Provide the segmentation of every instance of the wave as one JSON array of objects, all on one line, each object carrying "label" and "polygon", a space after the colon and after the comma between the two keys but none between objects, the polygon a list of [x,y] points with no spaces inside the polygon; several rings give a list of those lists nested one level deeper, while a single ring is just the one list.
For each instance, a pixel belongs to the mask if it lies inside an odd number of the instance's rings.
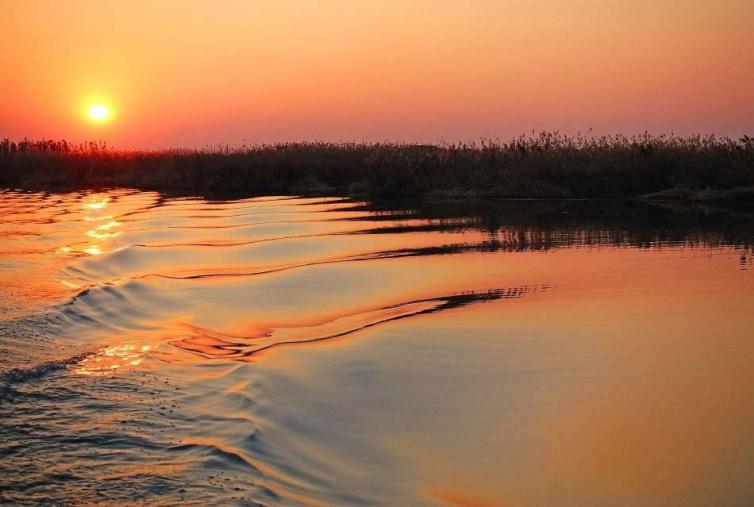
[{"label": "wave", "polygon": [[171,344],[183,350],[207,359],[249,360],[253,355],[272,348],[289,345],[319,342],[347,336],[372,327],[403,319],[457,308],[475,303],[506,299],[518,299],[536,289],[547,290],[547,286],[541,287],[519,286],[502,289],[493,289],[483,292],[471,292],[413,300],[337,317],[333,319],[308,326],[294,326],[266,330],[256,335],[246,337],[232,336],[195,326],[187,326],[193,331],[191,336],[171,341]]},{"label": "wave", "polygon": [[14,368],[0,373],[0,401],[4,398],[10,387],[14,384],[35,380],[54,372],[66,369],[83,361],[97,352],[94,351],[87,351],[70,356],[66,358],[44,362],[27,367]]}]

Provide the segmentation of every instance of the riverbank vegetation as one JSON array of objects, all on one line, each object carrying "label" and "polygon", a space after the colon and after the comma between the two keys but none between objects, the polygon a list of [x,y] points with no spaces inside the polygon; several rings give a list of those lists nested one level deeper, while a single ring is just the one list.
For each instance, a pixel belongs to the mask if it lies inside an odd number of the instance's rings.
[{"label": "riverbank vegetation", "polygon": [[308,142],[200,149],[116,150],[99,143],[73,145],[64,141],[0,141],[0,187],[39,189],[125,187],[160,190],[244,192],[258,194],[358,194],[372,198],[426,196],[447,197],[572,198],[629,198],[647,196],[658,199],[754,201],[754,139],[746,136],[740,139],[697,136],[568,136],[555,133],[543,133],[535,136],[518,137],[508,141],[429,145],[390,143],[354,143]]}]

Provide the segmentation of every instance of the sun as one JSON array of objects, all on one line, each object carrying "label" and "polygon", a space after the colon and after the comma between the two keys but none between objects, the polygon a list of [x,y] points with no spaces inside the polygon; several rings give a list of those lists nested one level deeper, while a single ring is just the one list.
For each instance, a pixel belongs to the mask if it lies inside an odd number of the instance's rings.
[{"label": "sun", "polygon": [[105,105],[101,103],[94,103],[89,106],[87,111],[90,119],[95,122],[103,122],[109,119],[111,113],[109,108]]}]

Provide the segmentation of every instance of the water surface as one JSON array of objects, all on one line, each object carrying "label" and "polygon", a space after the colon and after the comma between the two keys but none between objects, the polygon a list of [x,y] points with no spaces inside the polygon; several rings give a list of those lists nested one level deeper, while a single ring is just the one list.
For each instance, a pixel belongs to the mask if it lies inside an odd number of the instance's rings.
[{"label": "water surface", "polygon": [[177,197],[127,190],[57,194],[6,192],[0,193],[0,500],[12,504],[51,504],[396,505],[515,506],[751,505],[754,501],[754,374],[750,366],[754,351],[754,220],[749,212],[625,203],[505,201],[380,208],[347,199],[274,197],[236,199]]}]

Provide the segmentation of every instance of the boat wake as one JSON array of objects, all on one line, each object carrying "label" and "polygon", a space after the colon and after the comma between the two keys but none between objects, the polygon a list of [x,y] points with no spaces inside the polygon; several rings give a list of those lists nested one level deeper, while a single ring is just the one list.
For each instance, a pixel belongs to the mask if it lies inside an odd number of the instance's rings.
[{"label": "boat wake", "polygon": [[205,358],[218,358],[247,361],[260,352],[276,347],[318,342],[344,337],[375,326],[399,320],[461,307],[475,303],[506,299],[518,299],[537,289],[526,286],[503,289],[496,289],[483,292],[472,292],[414,300],[386,306],[348,315],[343,315],[333,319],[306,326],[295,326],[266,329],[251,336],[232,336],[196,326],[187,326],[192,330],[190,335],[170,342],[178,348]]}]

